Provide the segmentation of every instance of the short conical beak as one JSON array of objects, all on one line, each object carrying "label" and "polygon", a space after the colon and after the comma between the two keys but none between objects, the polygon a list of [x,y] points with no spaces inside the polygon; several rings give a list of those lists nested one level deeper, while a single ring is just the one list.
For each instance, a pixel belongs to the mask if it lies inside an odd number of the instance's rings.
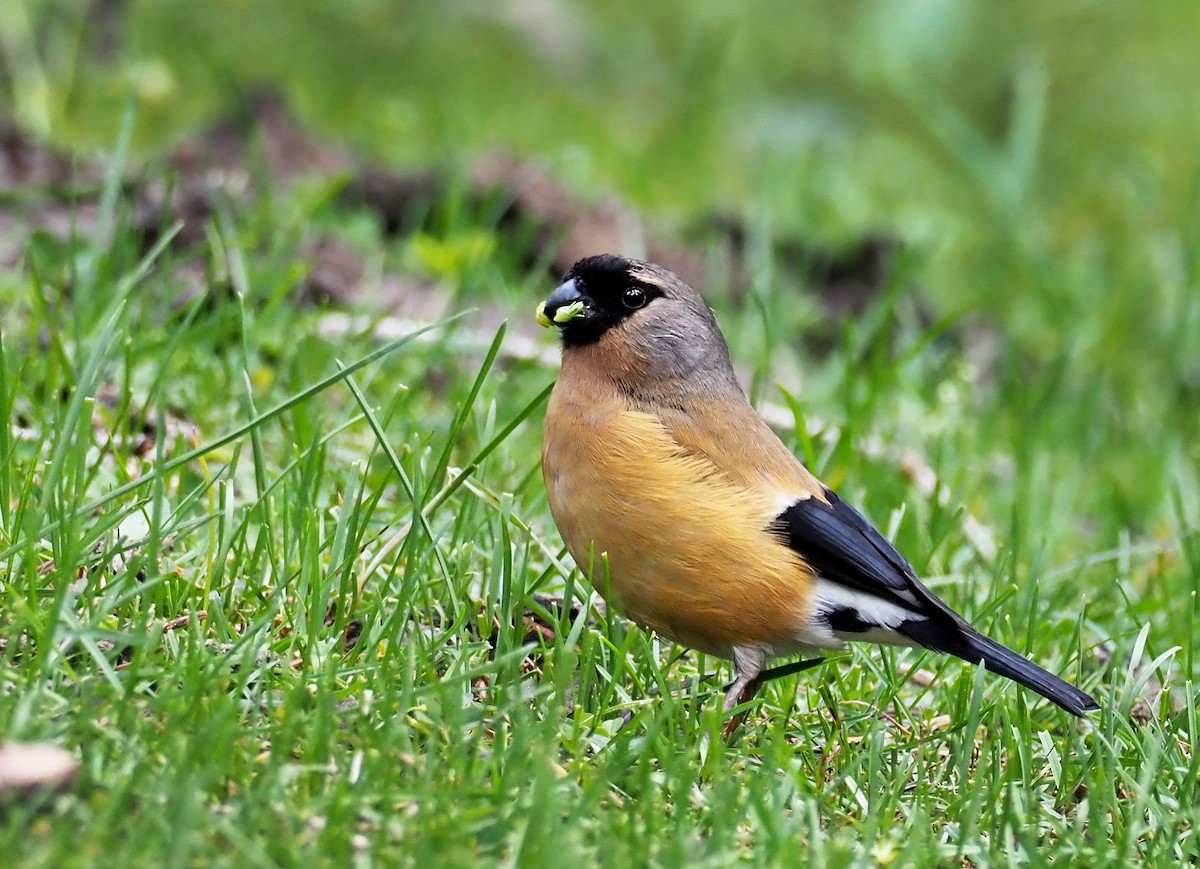
[{"label": "short conical beak", "polygon": [[544,328],[555,324],[562,326],[580,314],[584,308],[584,299],[576,284],[575,280],[571,279],[566,281],[555,289],[545,301],[538,306],[537,313],[537,320]]}]

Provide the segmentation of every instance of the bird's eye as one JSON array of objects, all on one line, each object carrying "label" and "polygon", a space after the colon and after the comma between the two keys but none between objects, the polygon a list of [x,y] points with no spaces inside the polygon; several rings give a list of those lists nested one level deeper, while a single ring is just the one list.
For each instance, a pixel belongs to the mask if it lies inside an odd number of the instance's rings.
[{"label": "bird's eye", "polygon": [[622,297],[622,303],[626,309],[631,311],[639,309],[647,303],[647,294],[642,288],[634,286],[624,290]]}]

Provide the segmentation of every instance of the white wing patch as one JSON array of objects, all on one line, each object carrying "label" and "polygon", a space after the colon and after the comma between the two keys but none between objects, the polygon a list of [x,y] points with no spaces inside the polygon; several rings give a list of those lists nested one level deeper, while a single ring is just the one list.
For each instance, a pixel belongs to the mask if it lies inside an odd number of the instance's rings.
[{"label": "white wing patch", "polygon": [[817,599],[815,610],[819,613],[827,613],[841,609],[851,610],[865,623],[887,628],[895,628],[905,621],[922,620],[924,616],[879,597],[827,580],[819,580],[815,588]]},{"label": "white wing patch", "polygon": [[[820,648],[842,648],[847,640],[906,645],[913,645],[911,641],[896,630],[902,623],[925,620],[926,616],[876,596],[868,594],[828,580],[818,579],[815,589],[816,601],[812,616],[795,636],[795,641],[807,647]],[[858,620],[874,627],[860,632],[834,632],[825,616],[839,610],[850,610]]]}]

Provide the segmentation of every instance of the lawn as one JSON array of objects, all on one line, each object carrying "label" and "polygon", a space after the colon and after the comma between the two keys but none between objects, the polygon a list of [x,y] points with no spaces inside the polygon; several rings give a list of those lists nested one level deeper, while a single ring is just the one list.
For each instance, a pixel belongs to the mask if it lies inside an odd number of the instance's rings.
[{"label": "lawn", "polygon": [[[0,802],[2,865],[812,865],[1176,865],[1200,862],[1196,687],[1200,667],[1200,184],[1195,151],[1195,13],[1150,3],[1136,18],[1116,7],[1052,12],[1024,3],[1003,19],[983,5],[852,3],[787,19],[784,3],[737,15],[716,4],[499,4],[489,13],[433,3],[38,3],[0,18],[0,107],[38,150],[70,154],[58,171],[18,181],[10,144],[0,199],[0,724],[0,738],[58,744],[80,762],[68,789]],[[615,195],[642,229],[624,253],[653,249],[652,235],[694,252],[749,394],[799,456],[894,540],[934,590],[981,629],[1093,693],[1103,708],[1083,722],[977,668],[918,651],[856,647],[767,687],[728,741],[719,704],[729,665],[668,644],[604,610],[565,553],[548,511],[539,467],[541,420],[558,353],[532,313],[552,287],[557,243],[472,180],[482,152],[512,151],[553,177],[577,214]],[[353,155],[280,173],[269,135],[254,133],[221,177],[188,167],[185,147],[215,118],[245,119],[248,93],[268,84],[314,143]],[[366,167],[438,178],[389,225],[374,202],[347,195]],[[849,310],[830,267],[877,248],[887,251]],[[314,275],[330,249],[350,252],[353,293]]]}]

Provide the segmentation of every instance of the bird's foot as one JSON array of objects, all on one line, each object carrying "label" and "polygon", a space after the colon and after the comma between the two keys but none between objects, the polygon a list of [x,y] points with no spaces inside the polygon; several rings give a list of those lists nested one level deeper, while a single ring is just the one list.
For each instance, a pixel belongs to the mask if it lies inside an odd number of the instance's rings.
[{"label": "bird's foot", "polygon": [[[791,662],[751,675],[740,673],[727,690],[723,705],[723,712],[728,715],[733,709],[750,701],[766,682],[805,671],[823,662],[825,658],[817,658]],[[745,720],[746,709],[731,716],[723,729],[723,737],[727,742]]]}]

